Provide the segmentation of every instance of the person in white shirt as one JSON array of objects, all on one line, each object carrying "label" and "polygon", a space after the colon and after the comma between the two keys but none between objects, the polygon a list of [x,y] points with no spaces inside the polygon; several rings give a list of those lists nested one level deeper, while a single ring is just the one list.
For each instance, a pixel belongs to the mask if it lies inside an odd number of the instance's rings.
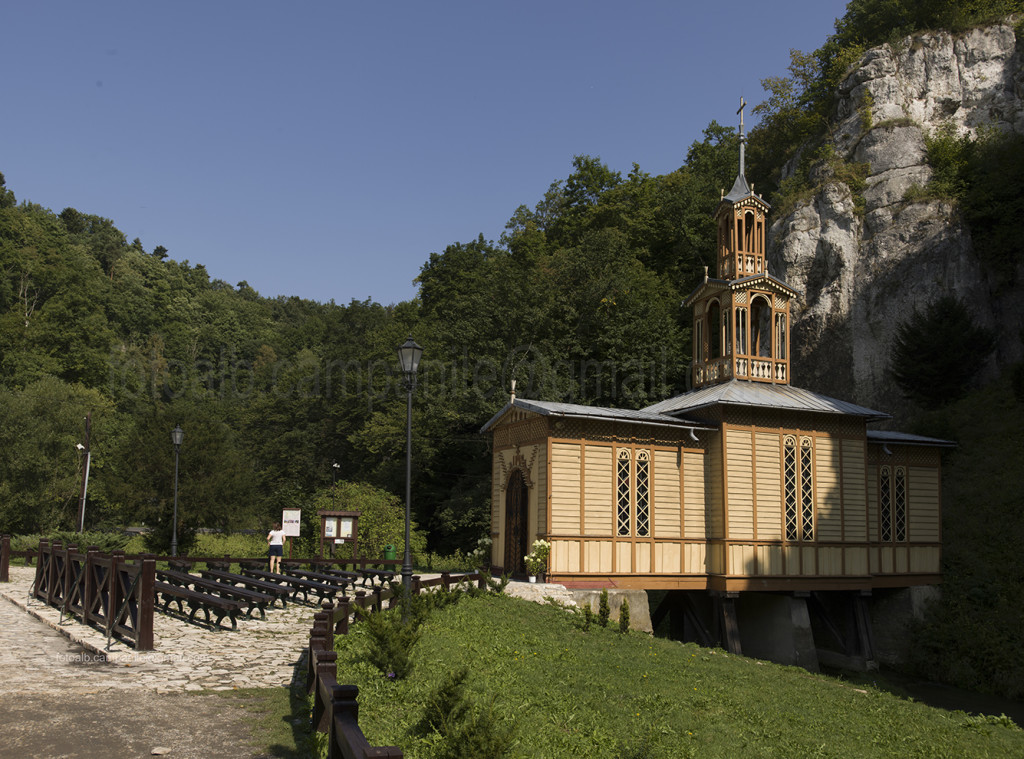
[{"label": "person in white shirt", "polygon": [[275,528],[268,533],[267,539],[269,547],[269,558],[270,564],[269,571],[275,573],[280,573],[281,561],[283,554],[283,547],[285,534],[280,523],[276,523]]}]

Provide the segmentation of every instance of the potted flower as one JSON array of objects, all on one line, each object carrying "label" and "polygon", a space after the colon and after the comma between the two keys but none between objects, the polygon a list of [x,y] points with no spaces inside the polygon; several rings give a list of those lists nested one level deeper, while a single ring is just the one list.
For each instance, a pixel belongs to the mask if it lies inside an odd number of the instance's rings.
[{"label": "potted flower", "polygon": [[543,540],[536,540],[533,544],[531,553],[524,557],[526,564],[528,574],[531,582],[536,582],[537,576],[546,574],[547,565],[550,554],[550,542]]},{"label": "potted flower", "polygon": [[535,583],[539,574],[545,570],[545,562],[534,553],[530,553],[524,557],[524,558],[530,583]]}]

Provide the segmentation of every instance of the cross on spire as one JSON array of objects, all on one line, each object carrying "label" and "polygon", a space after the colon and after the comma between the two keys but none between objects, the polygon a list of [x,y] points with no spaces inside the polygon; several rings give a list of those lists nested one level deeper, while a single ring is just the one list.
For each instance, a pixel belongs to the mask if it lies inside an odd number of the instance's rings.
[{"label": "cross on spire", "polygon": [[739,137],[740,141],[740,154],[739,175],[745,177],[745,143],[746,141],[744,129],[744,110],[747,103],[741,95],[741,104],[737,112],[740,117]]}]

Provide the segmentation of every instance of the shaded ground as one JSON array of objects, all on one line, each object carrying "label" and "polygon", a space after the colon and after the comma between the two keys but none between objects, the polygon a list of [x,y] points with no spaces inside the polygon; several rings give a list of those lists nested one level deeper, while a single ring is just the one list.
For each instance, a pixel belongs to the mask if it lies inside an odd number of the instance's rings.
[{"label": "shaded ground", "polygon": [[212,756],[245,758],[269,756],[254,749],[252,734],[252,716],[240,705],[231,704],[218,695],[162,694],[131,690],[90,694],[79,692],[60,694],[0,695],[0,721],[3,725],[4,756],[77,758],[147,757],[158,747],[170,749],[167,755],[179,759],[205,759]]}]

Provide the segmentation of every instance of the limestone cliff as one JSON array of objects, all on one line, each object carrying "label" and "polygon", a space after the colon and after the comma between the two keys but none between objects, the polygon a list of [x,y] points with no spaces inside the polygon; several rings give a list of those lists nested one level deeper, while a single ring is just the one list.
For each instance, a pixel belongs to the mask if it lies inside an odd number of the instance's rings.
[{"label": "limestone cliff", "polygon": [[1020,329],[1024,326],[1024,266],[1019,269],[1015,286],[997,285],[975,254],[970,235],[954,204],[944,201],[905,202],[905,193],[913,184],[924,186],[932,173],[926,162],[924,136],[949,121],[961,132],[973,132],[984,124],[1024,133],[1024,77],[1012,27],[1002,25],[963,34],[931,33],[869,50],[841,85],[830,138],[838,154],[849,161],[869,163],[870,170],[860,210],[846,184],[826,181],[814,197],[775,222],[771,230],[770,270],[804,295],[793,324],[794,384],[887,410],[905,407],[899,393],[887,377],[889,349],[897,325],[917,307],[950,290],[965,299],[980,324],[998,329],[998,349],[981,374],[992,378],[998,368],[1021,359]]}]

